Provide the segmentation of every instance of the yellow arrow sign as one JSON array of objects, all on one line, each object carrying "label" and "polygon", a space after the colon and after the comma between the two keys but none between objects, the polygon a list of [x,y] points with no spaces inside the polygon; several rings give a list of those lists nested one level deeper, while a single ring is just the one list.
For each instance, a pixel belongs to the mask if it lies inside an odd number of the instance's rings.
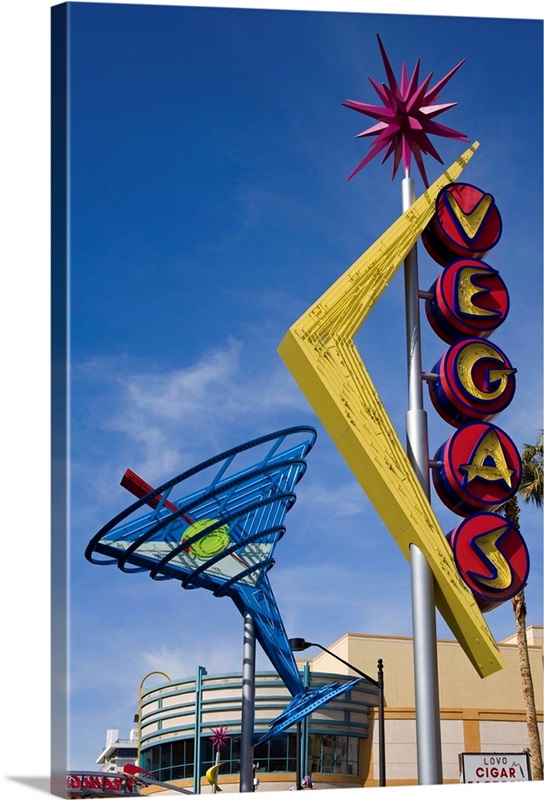
[{"label": "yellow arrow sign", "polygon": [[426,557],[435,578],[435,596],[437,607],[481,677],[492,674],[504,666],[501,654],[471,592],[459,575],[449,546],[439,523],[354,344],[355,335],[433,215],[437,195],[445,185],[456,181],[479,145],[475,142],[325,293],[288,331],[279,348],[279,353],[311,405],[406,557],[410,558],[410,543],[415,544]]}]

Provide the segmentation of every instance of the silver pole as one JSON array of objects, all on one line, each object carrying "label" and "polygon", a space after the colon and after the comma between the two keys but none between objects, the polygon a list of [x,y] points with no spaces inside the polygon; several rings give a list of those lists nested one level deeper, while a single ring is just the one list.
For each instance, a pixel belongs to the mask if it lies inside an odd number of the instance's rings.
[{"label": "silver pole", "polygon": [[[411,559],[413,639],[414,659],[416,726],[418,770],[418,781],[419,785],[442,784],[442,769],[436,631],[433,574],[422,552],[413,543],[410,547]],[[423,405],[422,371],[417,250],[416,244],[405,259],[405,289],[409,407],[406,417],[407,454],[428,497],[430,496],[427,418]],[[415,183],[407,174],[402,183],[402,209],[405,213],[415,200]]]},{"label": "silver pole", "polygon": [[[220,762],[220,752],[219,747],[217,747],[216,752],[215,763],[215,765],[217,768]],[[213,783],[211,787],[211,793],[216,793],[217,791],[217,784]]]},{"label": "silver pole", "polygon": [[200,794],[201,790],[202,754],[202,711],[203,677],[208,673],[204,667],[200,666],[197,668],[196,683],[195,720],[195,735],[194,758],[194,777],[193,782],[194,794]]},{"label": "silver pole", "polygon": [[253,750],[255,703],[255,642],[254,621],[250,613],[245,613],[244,619],[243,663],[242,684],[241,727],[240,762],[240,792],[254,792],[253,773]]}]

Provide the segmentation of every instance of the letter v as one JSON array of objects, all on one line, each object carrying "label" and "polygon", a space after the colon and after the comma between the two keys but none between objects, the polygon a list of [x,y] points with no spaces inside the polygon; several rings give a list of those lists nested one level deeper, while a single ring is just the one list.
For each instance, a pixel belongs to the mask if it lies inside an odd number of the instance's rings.
[{"label": "letter v", "polygon": [[464,212],[459,205],[456,199],[448,191],[446,195],[449,205],[468,239],[471,240],[478,234],[483,221],[493,201],[492,195],[486,194],[481,198],[476,206],[469,212]]}]

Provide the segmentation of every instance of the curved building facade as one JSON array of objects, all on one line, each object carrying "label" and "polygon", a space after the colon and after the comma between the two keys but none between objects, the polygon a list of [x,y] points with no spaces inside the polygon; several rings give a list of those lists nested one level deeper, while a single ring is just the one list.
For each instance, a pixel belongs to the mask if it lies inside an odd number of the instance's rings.
[{"label": "curved building facade", "polygon": [[[220,783],[222,790],[239,792],[242,673],[209,674],[200,666],[192,678],[170,681],[143,692],[140,704],[141,725],[140,764],[158,780],[175,783],[197,792],[211,790],[204,774],[215,763],[216,755],[211,739],[214,728],[225,727],[229,738],[220,751]],[[360,786],[360,779],[362,743],[371,736],[378,698],[378,689],[363,679],[356,687],[336,698],[301,723],[299,732],[295,726],[279,736],[254,748],[255,784],[270,790],[290,789],[296,783],[297,747],[301,752],[301,773],[311,775],[313,782],[329,786]],[[267,732],[269,725],[284,709],[292,699],[276,672],[257,672],[255,686],[255,739]],[[330,673],[310,672],[307,663],[301,672],[306,688],[316,688],[325,683],[348,677]]]}]

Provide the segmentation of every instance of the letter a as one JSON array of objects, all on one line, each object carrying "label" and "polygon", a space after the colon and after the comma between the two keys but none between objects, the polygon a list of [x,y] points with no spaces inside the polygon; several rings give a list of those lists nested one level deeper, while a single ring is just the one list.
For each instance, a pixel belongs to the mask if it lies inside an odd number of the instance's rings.
[{"label": "letter a", "polygon": [[501,443],[494,429],[491,429],[479,442],[472,456],[471,462],[460,466],[461,470],[467,474],[466,484],[478,478],[490,482],[502,480],[510,489],[512,485],[511,477],[515,470],[509,468],[506,459]]}]

